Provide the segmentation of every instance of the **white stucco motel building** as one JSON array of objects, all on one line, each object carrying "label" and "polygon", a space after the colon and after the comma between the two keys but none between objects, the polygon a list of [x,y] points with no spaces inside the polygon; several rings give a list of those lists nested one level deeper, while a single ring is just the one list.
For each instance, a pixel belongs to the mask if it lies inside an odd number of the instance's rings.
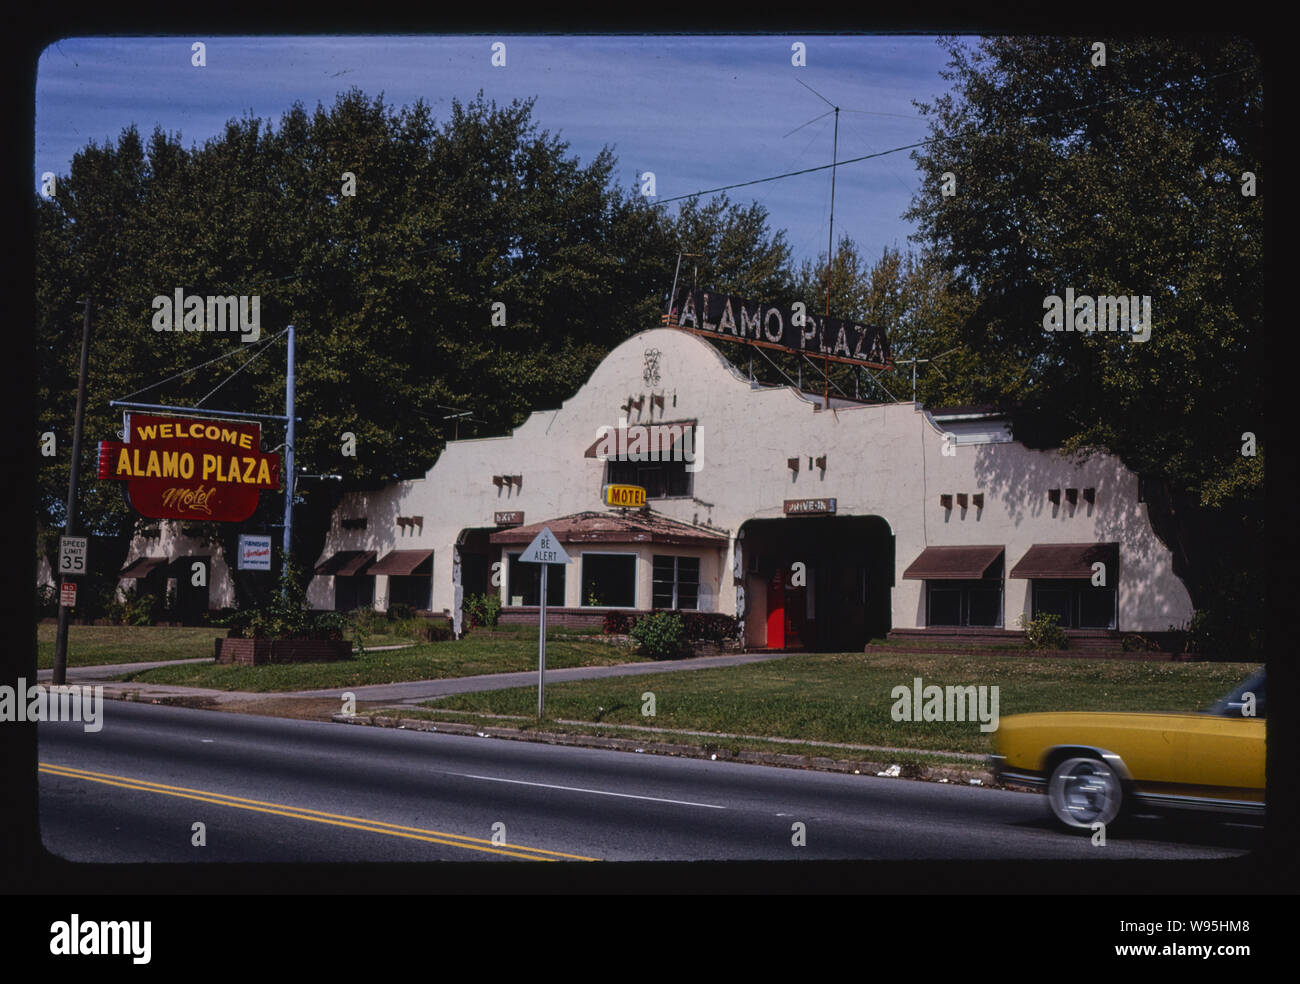
[{"label": "white stucco motel building", "polygon": [[[1004,417],[985,411],[931,413],[916,403],[869,404],[800,392],[796,387],[753,384],[712,343],[688,331],[664,327],[641,332],[612,350],[578,392],[558,409],[537,411],[509,436],[451,442],[424,478],[348,495],[336,512],[308,594],[316,608],[403,604],[459,619],[463,597],[497,591],[506,621],[536,621],[539,571],[515,558],[544,525],[553,531],[573,560],[548,572],[548,618],[561,624],[598,623],[607,611],[695,610],[740,616],[747,647],[852,650],[884,634],[986,635],[1018,632],[1018,617],[1053,611],[1079,637],[1159,632],[1184,625],[1193,613],[1189,595],[1172,570],[1171,554],[1153,533],[1136,476],[1108,454],[1077,462],[1015,442]],[[648,496],[645,509],[610,509],[601,496],[608,484],[640,485]]]}]

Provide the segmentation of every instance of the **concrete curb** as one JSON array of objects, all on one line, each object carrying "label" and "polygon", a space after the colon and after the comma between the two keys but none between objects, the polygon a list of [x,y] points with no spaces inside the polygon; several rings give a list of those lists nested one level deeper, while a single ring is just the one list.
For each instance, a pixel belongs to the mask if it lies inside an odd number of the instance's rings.
[{"label": "concrete curb", "polygon": [[[511,728],[388,716],[375,713],[360,713],[349,715],[340,713],[331,716],[333,722],[354,725],[384,727],[462,736],[472,736],[683,757],[872,776],[884,771],[894,763],[844,760],[825,756],[808,756],[741,749],[733,753],[730,748],[679,744],[556,732],[523,731]],[[995,785],[990,769],[947,766],[920,766],[910,765],[895,777],[989,787]]]}]

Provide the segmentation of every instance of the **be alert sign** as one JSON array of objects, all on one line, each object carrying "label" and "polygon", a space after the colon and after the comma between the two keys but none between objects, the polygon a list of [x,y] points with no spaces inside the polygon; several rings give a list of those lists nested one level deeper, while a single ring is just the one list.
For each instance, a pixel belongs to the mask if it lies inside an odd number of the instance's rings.
[{"label": "be alert sign", "polygon": [[261,452],[260,425],[207,419],[131,414],[127,442],[100,441],[98,478],[127,482],[126,494],[132,508],[143,516],[153,518],[231,522],[247,520],[256,508],[260,492],[280,489],[280,456]]}]

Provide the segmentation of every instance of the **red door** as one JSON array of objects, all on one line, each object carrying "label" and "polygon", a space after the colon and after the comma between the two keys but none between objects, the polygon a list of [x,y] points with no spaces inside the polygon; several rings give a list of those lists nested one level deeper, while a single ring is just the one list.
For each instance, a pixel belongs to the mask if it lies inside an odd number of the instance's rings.
[{"label": "red door", "polygon": [[785,645],[785,583],[782,575],[778,573],[769,578],[767,596],[767,624],[766,647],[781,650]]},{"label": "red door", "polygon": [[803,648],[806,631],[806,587],[791,585],[793,574],[788,569],[771,577],[768,584],[767,635],[766,647],[776,649]]},{"label": "red door", "polygon": [[805,640],[808,636],[806,614],[806,587],[792,585],[793,574],[786,572],[784,588],[785,624],[785,647],[791,649],[801,649],[805,647]]}]

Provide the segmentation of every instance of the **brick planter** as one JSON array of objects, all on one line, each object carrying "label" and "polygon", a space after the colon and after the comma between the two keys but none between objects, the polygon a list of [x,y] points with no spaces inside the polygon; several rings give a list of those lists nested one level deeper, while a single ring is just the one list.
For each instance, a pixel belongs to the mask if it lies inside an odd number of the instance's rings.
[{"label": "brick planter", "polygon": [[352,657],[352,643],[347,640],[277,640],[258,638],[222,638],[214,640],[216,663],[247,665],[256,665],[347,660]]}]

